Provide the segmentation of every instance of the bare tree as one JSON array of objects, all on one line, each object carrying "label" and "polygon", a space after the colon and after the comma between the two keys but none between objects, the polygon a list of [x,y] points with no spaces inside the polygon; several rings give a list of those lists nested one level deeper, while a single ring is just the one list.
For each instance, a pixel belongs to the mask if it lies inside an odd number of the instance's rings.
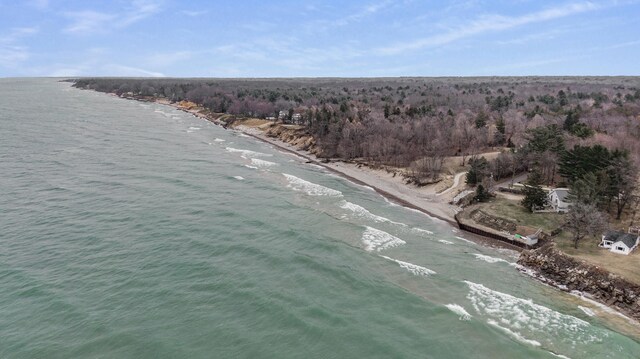
[{"label": "bare tree", "polygon": [[595,236],[606,230],[608,222],[606,214],[599,212],[595,206],[591,204],[575,203],[577,204],[572,205],[567,215],[567,222],[564,227],[573,234],[574,248],[578,249],[578,243],[587,236]]}]

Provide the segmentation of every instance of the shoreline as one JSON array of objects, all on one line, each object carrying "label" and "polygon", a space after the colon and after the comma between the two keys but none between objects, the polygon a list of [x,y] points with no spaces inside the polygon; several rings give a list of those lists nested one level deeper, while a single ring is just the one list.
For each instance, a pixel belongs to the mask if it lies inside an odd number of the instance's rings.
[{"label": "shoreline", "polygon": [[[293,146],[287,143],[250,130],[239,128],[232,129],[239,131],[260,141],[270,144],[278,149],[296,155],[308,161],[306,162],[322,167],[330,172],[348,180],[357,185],[365,186],[370,188],[383,197],[392,202],[409,209],[417,211],[433,219],[441,221],[461,232],[475,243],[488,247],[495,248],[504,248],[516,251],[520,253],[524,250],[523,248],[504,242],[482,236],[460,229],[452,214],[450,217],[440,214],[416,204],[396,194],[381,188],[377,183],[368,182],[360,177],[350,172],[340,170],[340,164],[347,164],[343,162],[333,162],[325,163],[312,156],[294,148]],[[445,204],[438,202],[428,202],[436,206]],[[358,170],[362,172],[367,171]]]},{"label": "shoreline", "polygon": [[[521,259],[525,249],[514,245],[465,231],[459,228],[452,213],[448,216],[445,207],[450,205],[423,198],[420,204],[416,204],[412,201],[403,198],[408,192],[423,197],[419,191],[413,191],[407,184],[402,185],[409,190],[404,193],[391,193],[396,191],[379,188],[378,181],[368,181],[360,175],[369,172],[369,177],[375,177],[373,169],[363,170],[356,168],[357,172],[348,169],[348,166],[356,167],[355,165],[344,162],[330,162],[326,163],[316,158],[313,154],[307,153],[286,142],[274,137],[267,136],[263,130],[252,127],[228,125],[212,116],[201,113],[199,109],[188,109],[162,99],[147,99],[131,97],[122,97],[112,94],[119,98],[144,102],[152,102],[162,105],[166,105],[215,124],[225,129],[229,129],[240,132],[255,139],[273,146],[279,150],[301,157],[309,163],[322,167],[330,172],[358,185],[369,187],[388,200],[402,206],[419,212],[429,217],[445,222],[457,231],[459,231],[475,243],[490,248],[505,248],[518,252]],[[522,265],[523,270],[518,270],[541,284],[551,287],[561,292],[571,294],[565,288],[546,276],[541,271]],[[621,315],[626,317],[627,313],[605,302],[589,297],[588,292],[586,296],[576,296],[587,298],[612,311],[614,315]],[[440,207],[440,214],[435,211],[425,208],[427,204]],[[640,323],[631,314],[629,318],[635,327],[640,327]]]}]

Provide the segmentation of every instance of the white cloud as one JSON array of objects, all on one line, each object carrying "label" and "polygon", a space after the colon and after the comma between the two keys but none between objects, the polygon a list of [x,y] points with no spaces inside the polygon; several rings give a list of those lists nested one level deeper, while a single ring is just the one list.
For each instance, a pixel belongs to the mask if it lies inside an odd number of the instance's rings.
[{"label": "white cloud", "polygon": [[[339,27],[346,26],[363,20],[368,17],[372,16],[384,9],[394,4],[394,1],[389,0],[379,2],[370,4],[360,8],[356,11],[348,15],[341,18],[330,20],[324,20],[314,21],[306,27],[312,31],[324,31]],[[315,7],[312,10],[317,11]]]},{"label": "white cloud", "polygon": [[109,25],[108,24],[115,19],[115,15],[89,10],[86,11],[70,12],[64,14],[73,21],[64,31],[70,33],[74,33],[85,34],[94,32],[105,31]]},{"label": "white cloud", "polygon": [[160,3],[150,0],[133,0],[128,7],[118,12],[111,13],[88,10],[71,12],[67,12],[63,15],[71,19],[71,24],[64,29],[64,32],[76,34],[86,34],[98,32],[107,32],[116,28],[124,28],[155,14],[161,10]]},{"label": "white cloud", "polygon": [[37,27],[22,27],[11,29],[7,34],[0,36],[0,67],[11,68],[18,67],[19,64],[29,59],[30,55],[28,48],[20,44],[19,41],[25,37],[35,34],[39,31]]},{"label": "white cloud", "polygon": [[551,30],[553,31],[549,31],[525,35],[521,37],[508,40],[500,40],[495,43],[502,45],[517,45],[528,44],[532,42],[543,40],[551,40],[557,37],[561,32],[556,30]]},{"label": "white cloud", "polygon": [[393,1],[388,0],[377,3],[374,3],[364,7],[361,10],[346,17],[338,20],[335,23],[335,25],[346,25],[350,23],[360,21],[366,17],[371,16],[375,14],[381,10],[393,4]]},{"label": "white cloud", "polygon": [[131,7],[127,9],[122,19],[118,22],[117,27],[125,27],[144,19],[160,11],[161,8],[159,3],[152,0],[134,0]]},{"label": "white cloud", "polygon": [[135,77],[166,77],[163,73],[151,71],[139,68],[116,64],[109,64],[102,67],[102,71],[104,75],[109,76]]},{"label": "white cloud", "polygon": [[4,46],[0,48],[0,66],[3,67],[10,68],[17,67],[18,64],[27,60],[30,56],[29,52],[25,47],[15,46]]},{"label": "white cloud", "polygon": [[188,16],[193,17],[195,17],[207,14],[209,12],[206,10],[182,10],[181,13]]},{"label": "white cloud", "polygon": [[8,33],[0,37],[0,44],[8,44],[13,43],[22,38],[28,36],[33,35],[39,32],[39,29],[36,27],[20,27],[11,29]]},{"label": "white cloud", "polygon": [[417,50],[425,48],[440,46],[454,42],[461,39],[492,31],[499,31],[529,24],[547,21],[594,10],[601,8],[603,6],[588,2],[568,4],[520,16],[511,17],[498,15],[488,15],[482,16],[471,22],[467,26],[462,26],[447,32],[408,42],[399,43],[375,50],[377,53],[383,55],[391,55],[400,53],[406,51]]}]

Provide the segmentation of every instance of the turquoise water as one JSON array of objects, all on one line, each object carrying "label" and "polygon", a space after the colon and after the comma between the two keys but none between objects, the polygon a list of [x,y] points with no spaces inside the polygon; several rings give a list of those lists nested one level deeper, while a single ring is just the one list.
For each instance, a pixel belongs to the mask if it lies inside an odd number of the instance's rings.
[{"label": "turquoise water", "polygon": [[391,203],[369,189],[351,183],[257,141],[164,106],[140,103],[73,88],[53,80],[22,80],[0,79],[0,358],[179,358],[558,358],[639,358],[640,342],[615,331],[615,322],[589,303],[544,286],[516,269],[514,252],[483,247],[468,241],[451,226]]}]

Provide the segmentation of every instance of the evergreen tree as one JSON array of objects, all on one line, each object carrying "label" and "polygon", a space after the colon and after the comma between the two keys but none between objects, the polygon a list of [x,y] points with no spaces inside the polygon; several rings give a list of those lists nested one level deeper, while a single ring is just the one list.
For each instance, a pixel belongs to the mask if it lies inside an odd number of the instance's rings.
[{"label": "evergreen tree", "polygon": [[481,184],[479,184],[476,190],[476,193],[473,199],[474,201],[479,202],[486,202],[491,196],[489,192],[485,190],[484,186]]},{"label": "evergreen tree", "polygon": [[521,203],[525,208],[532,212],[536,208],[540,208],[544,207],[547,203],[547,194],[540,186],[536,185],[535,186],[527,185],[524,190],[525,196]]},{"label": "evergreen tree", "polygon": [[471,158],[469,161],[470,168],[466,175],[466,183],[470,185],[475,185],[482,181],[486,174],[489,164],[485,157],[481,157],[479,158]]},{"label": "evergreen tree", "polygon": [[562,132],[557,125],[547,125],[549,126],[538,127],[527,130],[526,138],[528,141],[525,150],[529,152],[542,153],[548,151],[556,153],[562,153],[564,150],[564,138]]},{"label": "evergreen tree", "polygon": [[484,111],[480,111],[476,117],[475,121],[475,125],[477,129],[482,128],[486,126],[489,119],[489,117]]}]

